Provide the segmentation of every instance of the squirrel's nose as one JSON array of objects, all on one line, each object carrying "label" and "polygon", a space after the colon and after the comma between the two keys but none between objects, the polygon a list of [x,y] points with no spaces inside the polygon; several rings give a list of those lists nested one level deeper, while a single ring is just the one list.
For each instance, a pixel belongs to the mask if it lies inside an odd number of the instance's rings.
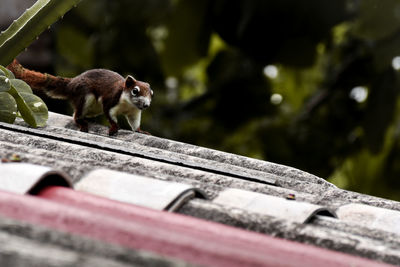
[{"label": "squirrel's nose", "polygon": [[143,109],[145,109],[149,107],[149,104],[145,103],[144,105],[143,103]]}]

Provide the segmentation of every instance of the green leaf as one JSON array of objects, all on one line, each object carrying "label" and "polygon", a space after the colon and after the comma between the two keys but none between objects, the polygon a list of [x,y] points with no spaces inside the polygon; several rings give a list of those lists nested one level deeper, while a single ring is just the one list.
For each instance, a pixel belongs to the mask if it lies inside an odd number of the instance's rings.
[{"label": "green leaf", "polygon": [[20,93],[26,93],[33,94],[33,92],[31,88],[27,83],[22,80],[16,79],[11,79],[10,81],[12,86]]},{"label": "green leaf", "polygon": [[37,96],[27,92],[22,91],[18,91],[13,85],[9,92],[14,98],[17,104],[19,112],[21,113],[22,117],[26,123],[33,127],[41,127],[45,126],[48,118],[48,110],[46,104]]},{"label": "green leaf", "polygon": [[11,86],[10,79],[4,76],[0,76],[0,92],[5,92],[9,91],[9,90]]},{"label": "green leaf", "polygon": [[[48,118],[48,109],[45,103],[37,96],[33,94],[25,93],[20,93],[20,94],[30,110],[33,114],[37,127],[41,127],[45,126]],[[20,110],[21,114],[22,114],[21,108]],[[25,119],[23,115],[24,121]]]},{"label": "green leaf", "polygon": [[3,122],[12,123],[14,122],[17,115],[17,106],[16,102],[12,96],[8,93],[4,92],[0,92],[0,121]]},{"label": "green leaf", "polygon": [[0,69],[0,76],[5,76],[7,75],[3,72],[4,71]]},{"label": "green leaf", "polygon": [[11,71],[6,68],[2,66],[0,66],[0,70],[3,72],[6,77],[10,79],[14,79],[15,77],[14,75]]},{"label": "green leaf", "polygon": [[24,49],[29,46],[32,41],[41,33],[73,7],[78,4],[81,0],[37,0],[35,4],[16,20],[12,23],[8,29],[0,35],[0,64],[7,65]]}]

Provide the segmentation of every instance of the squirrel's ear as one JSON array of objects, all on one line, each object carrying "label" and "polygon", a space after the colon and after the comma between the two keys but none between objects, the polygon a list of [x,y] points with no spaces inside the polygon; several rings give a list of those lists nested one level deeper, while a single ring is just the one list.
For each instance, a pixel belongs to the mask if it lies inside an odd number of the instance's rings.
[{"label": "squirrel's ear", "polygon": [[136,80],[133,76],[129,75],[128,75],[125,80],[125,86],[128,88],[134,86],[135,82],[136,84]]}]

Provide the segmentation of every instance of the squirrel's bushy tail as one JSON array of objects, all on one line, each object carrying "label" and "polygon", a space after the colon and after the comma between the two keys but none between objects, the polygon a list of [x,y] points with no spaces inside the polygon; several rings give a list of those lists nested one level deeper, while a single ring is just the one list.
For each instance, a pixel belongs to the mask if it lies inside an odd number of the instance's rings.
[{"label": "squirrel's bushy tail", "polygon": [[26,69],[14,58],[13,62],[8,65],[7,68],[14,73],[15,77],[24,81],[31,86],[34,91],[41,91],[54,98],[58,98],[62,99],[66,98],[65,92],[67,91],[66,88],[68,84],[72,79],[70,78],[57,77],[46,73],[46,74]]}]

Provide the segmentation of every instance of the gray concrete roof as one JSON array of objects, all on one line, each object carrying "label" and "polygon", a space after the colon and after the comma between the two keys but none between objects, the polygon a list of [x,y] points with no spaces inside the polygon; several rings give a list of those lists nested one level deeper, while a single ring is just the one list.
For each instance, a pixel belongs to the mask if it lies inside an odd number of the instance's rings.
[{"label": "gray concrete roof", "polygon": [[[111,138],[107,136],[107,127],[92,125],[90,133],[78,132],[70,117],[51,113],[47,128],[31,129],[20,121],[13,125],[0,123],[0,156],[6,158],[14,154],[19,154],[23,162],[45,166],[65,172],[71,177],[75,185],[92,171],[102,168],[164,181],[184,184],[201,190],[207,194],[208,199],[194,198],[185,202],[176,212],[270,235],[394,264],[400,264],[399,218],[400,210],[400,203],[393,201],[343,190],[324,180],[311,174],[286,166],[236,155],[152,136],[121,130],[118,136]],[[0,249],[0,261],[5,260],[10,253],[19,255],[18,260],[24,261],[28,254],[23,250],[19,253],[12,251],[15,243],[15,250],[27,240],[26,246],[51,246],[55,253],[65,252],[71,263],[78,257],[83,257],[89,265],[93,265],[99,255],[111,262],[109,266],[123,266],[128,263],[147,264],[177,264],[175,260],[160,258],[149,253],[136,252],[132,254],[125,249],[76,236],[22,223],[4,218],[0,218],[0,242],[11,238],[13,242],[9,252]],[[304,208],[304,213],[310,212],[306,219],[298,220],[289,215]],[[246,199],[248,204],[239,203],[235,204],[229,197]],[[330,211],[332,216],[324,216],[328,213],[314,214],[318,208]],[[288,216],[278,210],[288,204]],[[277,209],[272,212],[264,212],[263,206]],[[41,260],[39,252],[35,258],[40,266]],[[349,204],[363,204],[354,206],[345,206]],[[238,189],[233,195],[232,189]]]}]

